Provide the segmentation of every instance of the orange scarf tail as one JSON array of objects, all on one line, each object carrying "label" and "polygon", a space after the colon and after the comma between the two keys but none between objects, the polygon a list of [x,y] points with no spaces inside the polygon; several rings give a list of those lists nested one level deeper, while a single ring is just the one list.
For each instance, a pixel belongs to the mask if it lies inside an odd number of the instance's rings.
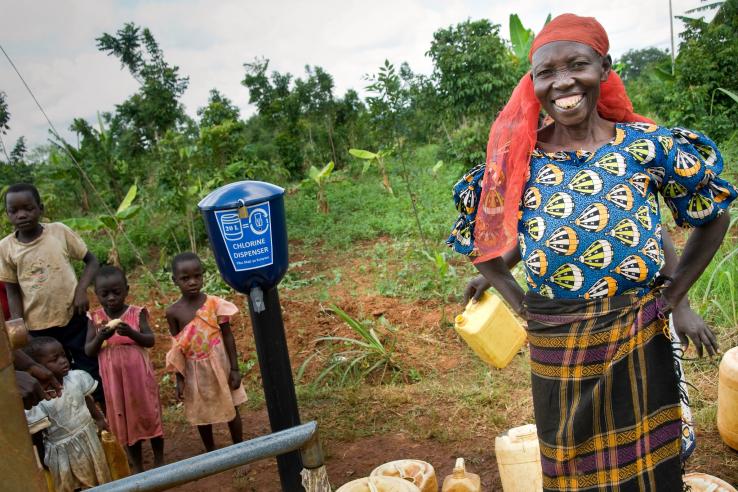
[{"label": "orange scarf tail", "polygon": [[540,105],[533,92],[533,85],[530,73],[526,73],[520,80],[511,97],[491,127],[487,150],[486,166],[475,224],[474,239],[479,255],[474,261],[476,263],[500,256],[516,245],[518,214],[518,205],[527,177],[527,170],[531,152],[535,147]]}]

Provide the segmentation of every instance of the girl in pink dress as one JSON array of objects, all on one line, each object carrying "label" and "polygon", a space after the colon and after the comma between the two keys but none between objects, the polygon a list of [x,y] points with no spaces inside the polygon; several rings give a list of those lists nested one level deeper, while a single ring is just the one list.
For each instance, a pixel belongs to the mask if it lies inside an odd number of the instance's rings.
[{"label": "girl in pink dress", "polygon": [[182,294],[181,298],[166,310],[166,316],[173,339],[173,346],[166,356],[167,370],[177,371],[177,397],[184,400],[185,414],[189,422],[197,427],[206,450],[211,451],[215,448],[211,424],[227,422],[233,442],[242,442],[242,425],[238,408],[247,399],[241,381],[234,338],[229,323],[230,317],[239,311],[235,305],[220,298],[201,292],[203,280],[203,265],[195,253],[181,253],[172,260],[173,281],[179,288]]},{"label": "girl in pink dress", "polygon": [[155,339],[148,322],[148,313],[144,307],[130,306],[125,303],[129,288],[124,272],[117,267],[103,266],[95,276],[95,292],[102,307],[91,312],[85,349],[88,357],[98,356],[101,376],[105,390],[106,413],[111,429],[119,441],[126,445],[134,474],[143,471],[142,449],[141,444],[143,440],[150,439],[154,457],[154,466],[162,466],[164,443],[158,386],[146,348],[153,347]]}]

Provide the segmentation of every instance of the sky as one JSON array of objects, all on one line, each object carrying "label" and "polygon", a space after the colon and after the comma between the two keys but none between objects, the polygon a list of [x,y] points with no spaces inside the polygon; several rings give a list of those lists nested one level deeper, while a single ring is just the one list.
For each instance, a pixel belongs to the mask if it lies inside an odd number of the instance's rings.
[{"label": "sky", "polygon": [[[150,0],[80,0],[19,2],[0,0],[0,44],[12,59],[58,130],[74,142],[68,128],[74,118],[81,117],[96,125],[98,112],[111,111],[137,90],[137,83],[116,59],[96,50],[96,38],[105,32],[112,33],[131,21],[152,31],[170,64],[179,66],[181,74],[189,76],[189,87],[181,100],[192,117],[207,101],[210,89],[217,88],[237,105],[245,117],[255,111],[248,103],[248,90],[240,84],[244,74],[243,64],[262,56],[270,60],[270,69],[302,76],[306,65],[321,66],[334,77],[335,95],[341,97],[350,87],[363,94],[364,74],[375,73],[385,59],[398,65],[406,60],[415,72],[430,74],[433,63],[426,55],[434,32],[466,20],[488,19],[501,26],[501,37],[508,39],[508,15],[517,13],[526,27],[539,31],[548,13],[555,15],[567,12],[597,17],[610,36],[611,53],[615,59],[628,50],[652,46],[669,48],[669,0],[569,0],[565,1],[529,0],[375,0],[371,2],[350,0]],[[10,148],[22,134],[31,148],[48,142],[48,124],[6,59],[0,53],[0,91],[6,92],[11,117],[9,133],[3,139]],[[701,0],[672,0],[674,16],[699,5]],[[682,23],[675,20],[676,44]]]}]

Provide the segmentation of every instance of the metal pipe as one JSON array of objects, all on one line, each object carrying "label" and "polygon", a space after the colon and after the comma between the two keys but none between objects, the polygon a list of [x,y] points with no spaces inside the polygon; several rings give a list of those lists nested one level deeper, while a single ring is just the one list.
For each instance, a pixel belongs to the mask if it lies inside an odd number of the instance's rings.
[{"label": "metal pipe", "polygon": [[309,469],[315,469],[324,465],[324,457],[322,447],[319,438],[319,433],[316,431],[314,435],[305,444],[300,450],[300,454],[302,462],[304,468]]},{"label": "metal pipe", "polygon": [[281,431],[163,466],[122,479],[95,487],[89,490],[94,492],[161,491],[265,458],[274,456],[297,450],[313,439],[317,431],[317,423],[313,421]]},{"label": "metal pipe", "polygon": [[40,492],[48,490],[32,445],[27,423],[23,409],[22,400],[17,387],[15,377],[15,370],[12,362],[11,347],[6,331],[4,322],[0,313],[0,396],[0,441],[0,447],[3,451],[3,457],[0,461],[0,477],[2,477],[2,489],[7,491]]}]

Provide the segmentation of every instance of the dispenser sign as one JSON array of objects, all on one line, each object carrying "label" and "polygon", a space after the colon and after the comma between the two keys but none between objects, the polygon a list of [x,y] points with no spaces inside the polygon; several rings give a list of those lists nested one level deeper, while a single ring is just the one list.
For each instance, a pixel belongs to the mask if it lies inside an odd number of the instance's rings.
[{"label": "dispenser sign", "polygon": [[271,219],[269,201],[245,207],[215,211],[215,216],[222,234],[227,250],[235,271],[245,271],[272,265],[273,261],[273,254],[271,230]]}]

